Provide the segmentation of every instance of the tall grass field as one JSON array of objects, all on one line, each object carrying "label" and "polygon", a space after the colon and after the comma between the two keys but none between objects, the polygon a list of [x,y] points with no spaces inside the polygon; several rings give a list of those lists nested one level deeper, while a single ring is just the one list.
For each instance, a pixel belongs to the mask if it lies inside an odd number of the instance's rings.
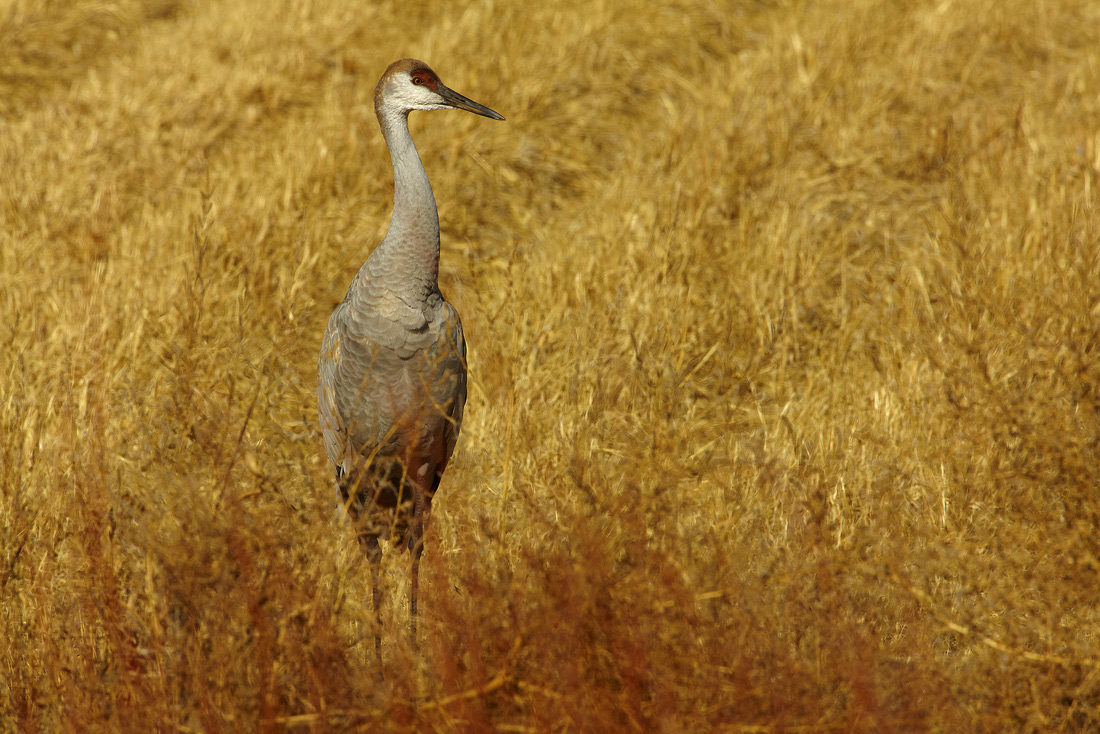
[{"label": "tall grass field", "polygon": [[[403,0],[0,0],[0,732],[392,732],[829,734],[1100,731],[1100,8],[1084,0],[822,0],[561,0]],[[410,631],[408,555],[386,548],[378,627],[367,562],[341,517],[317,419],[317,358],[327,318],[390,223],[392,172],[371,99],[381,71],[399,57],[424,59],[449,86],[505,115],[506,123],[457,112],[413,113],[410,124],[437,197],[442,234],[440,287],[461,314],[469,347],[469,398],[457,449],[437,495],[421,571],[418,628]]]}]

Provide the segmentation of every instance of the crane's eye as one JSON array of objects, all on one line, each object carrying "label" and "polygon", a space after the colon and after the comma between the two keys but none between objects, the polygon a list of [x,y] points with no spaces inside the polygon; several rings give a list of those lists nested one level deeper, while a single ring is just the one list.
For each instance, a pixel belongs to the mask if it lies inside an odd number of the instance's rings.
[{"label": "crane's eye", "polygon": [[418,85],[425,85],[425,80],[422,76],[418,75],[414,75],[411,79],[413,84]]}]

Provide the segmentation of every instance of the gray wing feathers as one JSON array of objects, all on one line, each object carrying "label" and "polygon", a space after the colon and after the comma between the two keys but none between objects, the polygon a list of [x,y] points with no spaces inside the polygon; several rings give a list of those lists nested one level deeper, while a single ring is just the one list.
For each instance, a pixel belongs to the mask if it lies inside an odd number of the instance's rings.
[{"label": "gray wing feathers", "polygon": [[329,458],[336,466],[346,468],[344,461],[347,433],[346,425],[338,409],[335,388],[335,370],[340,361],[340,339],[338,330],[332,327],[337,313],[333,313],[324,337],[318,363],[319,384],[317,393],[320,421],[325,449]]},{"label": "gray wing feathers", "polygon": [[455,447],[466,397],[465,343],[458,314],[451,305],[439,298],[428,313],[420,311],[419,319],[406,312],[397,320],[374,309],[361,311],[354,308],[354,299],[350,296],[332,313],[323,342],[319,363],[318,403],[326,451],[333,462],[348,472],[358,456],[390,456],[412,447],[437,474],[441,473]]}]

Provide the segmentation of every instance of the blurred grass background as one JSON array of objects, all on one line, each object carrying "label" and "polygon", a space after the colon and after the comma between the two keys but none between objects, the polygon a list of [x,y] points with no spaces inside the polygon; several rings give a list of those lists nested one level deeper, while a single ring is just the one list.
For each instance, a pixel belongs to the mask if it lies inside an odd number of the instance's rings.
[{"label": "blurred grass background", "polygon": [[[1100,152],[1100,5],[1069,0],[788,2],[592,0],[531,7],[524,3],[145,0],[0,0],[0,732],[237,731],[1085,732],[1100,729],[1100,237],[1096,210]],[[389,554],[382,669],[375,660],[368,577],[350,531],[335,522],[333,484],[316,423],[316,357],[327,316],[388,224],[392,178],[370,95],[388,62],[408,55],[426,60],[450,86],[509,118],[498,125],[461,113],[412,115],[412,128],[440,204],[442,289],[461,311],[470,347],[471,392],[459,447],[439,493],[424,562],[420,639],[409,639],[405,558]]]}]

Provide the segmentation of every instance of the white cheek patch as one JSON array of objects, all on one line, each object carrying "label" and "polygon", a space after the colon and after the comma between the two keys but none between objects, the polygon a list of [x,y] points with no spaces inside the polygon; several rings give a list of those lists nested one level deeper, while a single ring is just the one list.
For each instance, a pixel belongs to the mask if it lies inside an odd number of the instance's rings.
[{"label": "white cheek patch", "polygon": [[440,95],[423,86],[413,84],[408,74],[403,74],[394,78],[390,88],[387,92],[387,97],[398,102],[401,106],[418,110],[431,110],[442,109],[446,107]]}]

